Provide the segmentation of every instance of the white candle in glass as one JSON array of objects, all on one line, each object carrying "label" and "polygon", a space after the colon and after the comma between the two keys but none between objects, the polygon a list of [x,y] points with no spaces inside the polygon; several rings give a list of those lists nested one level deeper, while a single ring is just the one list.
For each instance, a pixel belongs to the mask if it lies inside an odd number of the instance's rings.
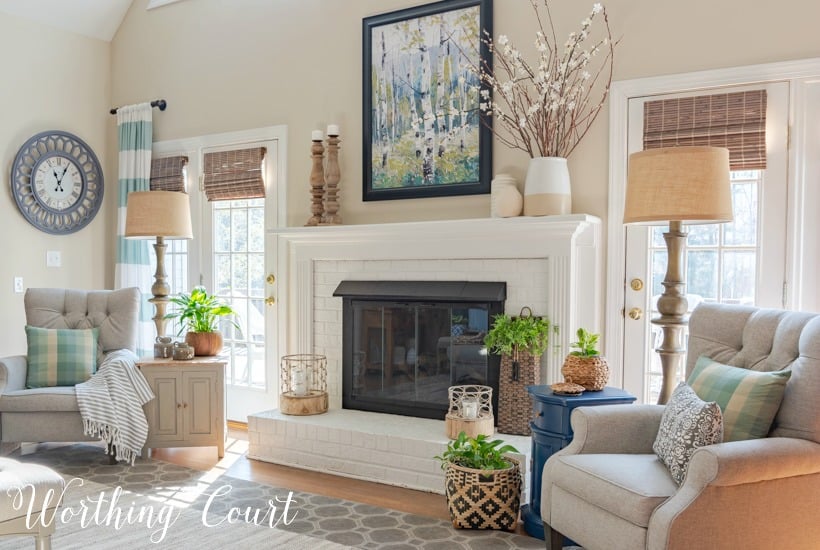
[{"label": "white candle in glass", "polygon": [[461,399],[462,417],[468,419],[477,419],[478,415],[478,402],[476,398],[472,397],[465,397]]},{"label": "white candle in glass", "polygon": [[307,380],[306,371],[304,366],[296,366],[291,369],[290,378],[290,384],[292,393],[297,396],[303,396],[307,395]]}]

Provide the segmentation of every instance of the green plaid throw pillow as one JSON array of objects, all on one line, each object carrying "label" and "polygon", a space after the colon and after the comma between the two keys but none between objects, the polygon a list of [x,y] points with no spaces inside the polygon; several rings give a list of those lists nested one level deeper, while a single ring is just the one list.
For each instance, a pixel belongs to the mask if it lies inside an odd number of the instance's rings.
[{"label": "green plaid throw pillow", "polygon": [[27,388],[62,386],[71,386],[88,380],[96,368],[98,328],[88,329],[48,329],[26,326],[28,346]]},{"label": "green plaid throw pillow", "polygon": [[786,385],[792,371],[760,372],[718,363],[702,355],[698,360],[687,382],[702,400],[718,402],[723,415],[724,429],[724,441],[734,441],[766,437],[781,403]]}]

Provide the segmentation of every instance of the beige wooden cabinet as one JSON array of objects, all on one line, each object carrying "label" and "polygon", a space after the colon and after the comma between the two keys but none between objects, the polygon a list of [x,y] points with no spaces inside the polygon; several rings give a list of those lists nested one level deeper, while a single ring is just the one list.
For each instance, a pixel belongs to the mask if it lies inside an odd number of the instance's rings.
[{"label": "beige wooden cabinet", "polygon": [[219,458],[224,457],[225,437],[225,360],[218,358],[197,358],[187,361],[176,361],[168,359],[141,359],[136,363],[157,397],[144,406],[149,428],[145,449],[171,447],[216,446]]}]

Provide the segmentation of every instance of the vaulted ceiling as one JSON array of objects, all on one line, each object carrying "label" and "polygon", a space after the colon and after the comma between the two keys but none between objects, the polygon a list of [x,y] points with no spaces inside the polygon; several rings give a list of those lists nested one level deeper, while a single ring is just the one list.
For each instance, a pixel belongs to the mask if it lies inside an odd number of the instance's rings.
[{"label": "vaulted ceiling", "polygon": [[[39,22],[45,25],[105,41],[110,41],[116,33],[133,0],[0,0],[0,12]],[[150,9],[181,0],[150,0],[146,9]]]}]

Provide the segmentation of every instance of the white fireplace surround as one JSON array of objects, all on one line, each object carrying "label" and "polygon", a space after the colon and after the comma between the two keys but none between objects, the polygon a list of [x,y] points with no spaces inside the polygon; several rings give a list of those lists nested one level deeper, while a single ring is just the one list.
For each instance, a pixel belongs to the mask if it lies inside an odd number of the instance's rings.
[{"label": "white fireplace surround", "polygon": [[[405,441],[400,433],[392,437],[374,427],[385,422],[385,415],[340,410],[342,391],[342,298],[331,296],[341,280],[498,281],[507,283],[506,313],[517,316],[523,306],[530,306],[536,315],[545,315],[559,330],[542,362],[542,384],[561,380],[560,368],[576,329],[581,326],[599,333],[601,273],[601,221],[584,213],[564,216],[476,219],[445,221],[281,229],[274,235],[278,265],[279,334],[280,354],[317,353],[327,356],[330,410],[325,426],[321,415],[313,418],[285,417],[274,410],[249,417],[249,457],[310,469],[333,471],[338,474],[440,492],[443,478],[431,452],[446,446],[443,421],[398,418],[412,438]],[[515,441],[524,455],[529,455],[528,437]],[[367,464],[366,455],[379,455],[377,467]],[[421,453],[416,458],[406,455],[415,450]],[[613,383],[617,384],[618,373],[613,373]],[[400,465],[392,469],[384,464]]]}]

